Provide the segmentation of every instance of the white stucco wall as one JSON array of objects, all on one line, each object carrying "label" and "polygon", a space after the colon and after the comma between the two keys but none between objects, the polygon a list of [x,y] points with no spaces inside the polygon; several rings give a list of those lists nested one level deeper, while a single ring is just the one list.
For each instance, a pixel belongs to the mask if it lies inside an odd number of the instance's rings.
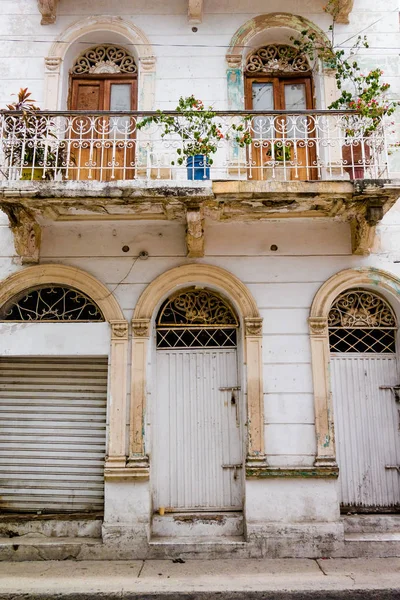
[{"label": "white stucco wall", "polygon": [[[225,55],[231,39],[236,30],[252,17],[265,13],[284,12],[306,17],[327,32],[332,18],[323,11],[324,2],[313,0],[300,4],[295,0],[285,0],[284,4],[278,0],[271,0],[266,8],[264,0],[236,0],[228,3],[223,0],[205,0],[203,24],[197,25],[198,31],[194,34],[187,18],[187,0],[172,0],[168,2],[139,0],[133,4],[128,0],[121,0],[117,3],[107,0],[92,2],[88,0],[65,0],[59,3],[57,21],[54,25],[40,26],[40,13],[34,0],[0,0],[0,54],[2,58],[0,69],[2,84],[0,91],[0,106],[4,105],[21,86],[28,87],[39,104],[43,99],[43,89],[44,57],[48,55],[52,42],[58,39],[64,30],[80,18],[96,15],[109,15],[120,16],[132,22],[143,31],[153,45],[157,63],[156,107],[161,108],[174,108],[179,96],[193,93],[201,98],[206,104],[212,103],[217,110],[226,108]],[[374,66],[379,65],[384,71],[388,82],[392,84],[394,92],[399,92],[399,65],[397,49],[399,45],[398,5],[396,0],[386,0],[378,5],[372,0],[355,0],[349,25],[336,25],[336,42],[348,47],[355,41],[355,37],[363,28],[369,39],[368,63]],[[114,42],[111,36],[104,35],[102,42]],[[81,40],[81,51],[88,46]]]},{"label": "white stucco wall", "polygon": [[[81,223],[61,222],[49,224],[43,228],[41,263],[55,262],[78,267],[91,273],[112,290],[129,322],[140,294],[155,277],[173,267],[190,262],[204,262],[222,267],[232,272],[246,284],[254,296],[264,320],[263,357],[265,396],[265,419],[266,449],[271,465],[312,465],[315,453],[314,415],[308,328],[307,319],[311,302],[320,285],[336,272],[346,268],[361,266],[375,266],[400,275],[400,263],[393,263],[393,257],[383,253],[363,258],[351,255],[349,225],[323,219],[311,221],[306,219],[253,223],[206,223],[206,253],[204,259],[187,260],[184,239],[184,225],[171,222],[123,222]],[[96,328],[96,335],[92,337],[93,351],[89,352],[90,340],[84,335],[84,349],[89,354],[105,354],[108,325],[84,325],[87,329]],[[16,266],[12,257],[0,257],[0,266],[4,276],[14,271]],[[2,339],[1,350],[6,354],[15,354],[18,341],[7,341],[8,335]],[[147,251],[150,258],[132,263],[141,251]],[[68,340],[60,353],[69,354]],[[269,249],[273,244],[279,247],[275,253]],[[124,245],[129,245],[129,253],[121,251]],[[15,326],[21,336],[20,326],[5,325],[6,329]],[[37,349],[45,354],[39,341]],[[57,323],[52,335],[57,335]]]}]

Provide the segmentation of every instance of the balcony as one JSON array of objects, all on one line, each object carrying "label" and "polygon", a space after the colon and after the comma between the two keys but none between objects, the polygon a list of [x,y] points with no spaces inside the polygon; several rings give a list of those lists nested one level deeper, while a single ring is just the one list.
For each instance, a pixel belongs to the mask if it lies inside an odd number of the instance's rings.
[{"label": "balcony", "polygon": [[[187,168],[184,154],[193,133],[188,129],[185,117],[175,112],[167,113],[178,125],[179,134],[166,134],[158,123],[137,127],[143,119],[158,113],[78,112],[43,112],[25,115],[3,110],[0,114],[0,206],[9,215],[11,227],[16,231],[25,231],[29,222],[36,228],[36,217],[43,215],[54,219],[111,218],[186,219],[188,232],[202,230],[204,217],[223,220],[299,217],[329,217],[351,222],[353,233],[353,251],[360,254],[368,253],[376,225],[397,199],[400,189],[400,181],[396,181],[390,169],[397,137],[395,125],[383,123],[371,133],[366,130],[365,121],[353,112],[316,111],[260,113],[242,112],[216,112],[213,119],[221,135],[209,165],[202,156],[197,167]],[[189,256],[202,256],[202,239],[192,247],[188,237]]]}]

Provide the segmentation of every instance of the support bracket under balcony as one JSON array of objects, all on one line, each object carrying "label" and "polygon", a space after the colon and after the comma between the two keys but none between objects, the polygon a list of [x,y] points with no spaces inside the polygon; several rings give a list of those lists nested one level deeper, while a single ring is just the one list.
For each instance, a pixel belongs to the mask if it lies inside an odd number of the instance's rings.
[{"label": "support bracket under balcony", "polygon": [[14,243],[17,254],[21,257],[22,264],[34,264],[39,262],[41,238],[41,228],[30,211],[24,207],[18,204],[0,203],[0,209],[7,214],[9,221],[9,225],[14,237]]},{"label": "support bracket under balcony", "polygon": [[352,249],[352,253],[358,255],[368,255],[370,252],[374,242],[376,230],[376,227],[382,219],[384,215],[384,207],[381,199],[377,198],[372,198],[367,201],[365,208],[365,212],[356,214],[351,223]]},{"label": "support bracket under balcony", "polygon": [[195,206],[189,206],[186,211],[186,234],[187,256],[190,258],[199,258],[204,257],[204,218],[203,209],[197,205]]},{"label": "support bracket under balcony", "polygon": [[327,13],[331,14],[335,22],[338,23],[349,24],[349,16],[352,11],[354,3],[354,0],[330,0],[327,4],[325,9]]},{"label": "support bracket under balcony", "polygon": [[202,23],[203,17],[203,0],[188,0],[188,19],[189,23],[194,24],[198,24]]},{"label": "support bracket under balcony", "polygon": [[42,16],[41,23],[43,25],[53,24],[56,20],[58,0],[38,0],[38,7],[40,12]]}]

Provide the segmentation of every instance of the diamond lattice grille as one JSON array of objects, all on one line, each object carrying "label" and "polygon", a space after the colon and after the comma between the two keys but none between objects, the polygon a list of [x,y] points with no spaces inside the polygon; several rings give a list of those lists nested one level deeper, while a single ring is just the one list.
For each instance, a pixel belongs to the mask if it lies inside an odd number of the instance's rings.
[{"label": "diamond lattice grille", "polygon": [[207,290],[190,289],[180,292],[166,301],[160,309],[157,319],[157,349],[188,348],[235,348],[237,344],[237,332],[238,322],[236,316],[227,302],[216,294]]},{"label": "diamond lattice grille", "polygon": [[330,311],[328,319],[330,351],[334,353],[396,353],[396,335],[397,327],[396,318],[392,309],[386,301],[378,295],[364,290],[353,290],[342,294],[335,300]]}]

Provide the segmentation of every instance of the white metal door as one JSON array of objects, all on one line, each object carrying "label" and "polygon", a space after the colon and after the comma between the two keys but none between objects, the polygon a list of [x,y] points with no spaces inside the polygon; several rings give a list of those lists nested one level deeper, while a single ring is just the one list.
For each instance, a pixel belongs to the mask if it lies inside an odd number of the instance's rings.
[{"label": "white metal door", "polygon": [[341,491],[341,502],[343,506],[377,510],[391,509],[400,506],[400,474],[395,467],[400,466],[400,405],[390,389],[379,389],[383,386],[396,386],[399,382],[396,355],[384,354],[339,354],[331,356],[331,365],[337,453],[340,472],[339,479]]},{"label": "white metal door", "polygon": [[229,510],[242,508],[242,485],[243,478],[242,459],[240,390],[236,389],[238,385],[236,349],[184,349],[180,350],[160,349],[157,353],[157,388],[154,412],[154,422],[152,461],[153,475],[153,505],[155,510],[161,507],[177,510]]},{"label": "white metal door", "polygon": [[103,509],[104,483],[103,473],[104,467],[107,387],[107,358],[75,358],[13,358],[0,360],[0,509],[4,511],[25,512],[38,512],[94,511]]}]

